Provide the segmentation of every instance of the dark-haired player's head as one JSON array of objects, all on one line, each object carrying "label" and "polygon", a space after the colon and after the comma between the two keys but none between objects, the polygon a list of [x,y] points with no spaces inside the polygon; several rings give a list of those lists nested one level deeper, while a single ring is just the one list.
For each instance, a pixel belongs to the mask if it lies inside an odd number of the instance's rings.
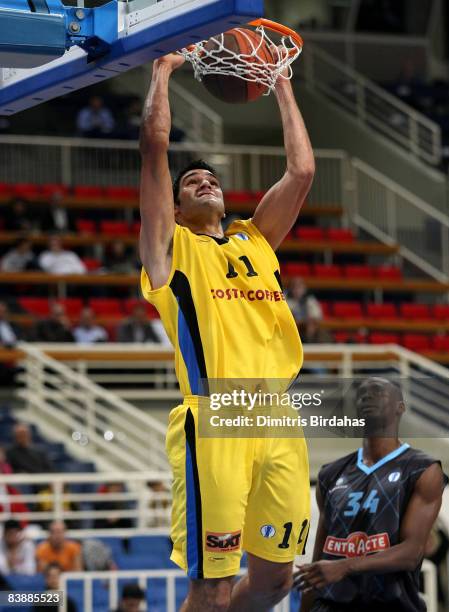
[{"label": "dark-haired player's head", "polygon": [[405,405],[401,389],[396,383],[384,378],[378,377],[371,377],[362,381],[357,390],[356,395],[356,407],[359,418],[364,418],[366,422],[365,432],[367,436],[397,435],[400,420],[405,410]]},{"label": "dark-haired player's head", "polygon": [[62,573],[61,567],[58,563],[52,562],[47,565],[44,571],[44,576],[47,589],[52,590],[59,590],[61,573]]},{"label": "dark-haired player's head", "polygon": [[145,592],[141,589],[139,585],[135,583],[128,583],[123,586],[122,597],[120,604],[119,612],[138,612],[141,603],[145,598]]},{"label": "dark-haired player's head", "polygon": [[21,524],[16,519],[10,519],[5,521],[3,529],[3,537],[6,548],[14,548],[19,545],[23,537],[23,532]]},{"label": "dark-haired player's head", "polygon": [[203,227],[206,229],[209,224],[219,223],[224,215],[224,205],[223,194],[217,174],[214,168],[201,159],[190,163],[179,172],[173,183],[173,194],[175,206],[175,219],[181,225],[193,228],[197,231]]}]

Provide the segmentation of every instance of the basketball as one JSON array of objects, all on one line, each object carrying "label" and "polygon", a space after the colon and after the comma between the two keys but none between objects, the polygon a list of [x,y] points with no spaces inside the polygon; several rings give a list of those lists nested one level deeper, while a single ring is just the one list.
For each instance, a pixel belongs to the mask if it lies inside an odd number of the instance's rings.
[{"label": "basketball", "polygon": [[[223,34],[223,42],[224,50],[215,54],[215,58],[205,58],[205,64],[210,64],[222,60],[233,62],[226,50],[245,56],[246,61],[261,65],[275,62],[272,53],[268,46],[258,33],[248,29],[236,28]],[[235,104],[250,102],[256,100],[262,95],[267,92],[267,88],[264,84],[245,80],[237,76],[216,74],[208,74],[203,77],[203,82],[207,90],[215,97],[225,102]],[[217,43],[212,37],[204,47],[206,51],[212,51],[218,47]]]}]

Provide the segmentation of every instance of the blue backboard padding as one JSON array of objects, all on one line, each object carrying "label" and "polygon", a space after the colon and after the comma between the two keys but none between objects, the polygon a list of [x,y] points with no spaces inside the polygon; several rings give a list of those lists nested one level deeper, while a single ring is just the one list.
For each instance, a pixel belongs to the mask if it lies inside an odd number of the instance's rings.
[{"label": "blue backboard padding", "polygon": [[34,48],[36,53],[51,52],[57,57],[61,55],[65,52],[65,42],[66,38],[65,29],[65,21],[63,15],[55,15],[32,13],[25,13],[12,10],[0,9],[0,18],[1,22],[0,35],[0,46],[4,46],[8,45],[8,51],[13,51],[13,48],[24,51],[26,45],[29,48],[28,53],[32,53]]},{"label": "blue backboard padding", "polygon": [[147,62],[159,56],[215,34],[225,31],[238,25],[243,24],[263,15],[263,0],[221,0],[216,3],[195,9],[187,13],[121,38],[112,43],[110,52],[100,60],[88,63],[87,57],[80,57],[44,70],[29,78],[0,89],[0,114],[12,114],[41,102],[106,79]]}]

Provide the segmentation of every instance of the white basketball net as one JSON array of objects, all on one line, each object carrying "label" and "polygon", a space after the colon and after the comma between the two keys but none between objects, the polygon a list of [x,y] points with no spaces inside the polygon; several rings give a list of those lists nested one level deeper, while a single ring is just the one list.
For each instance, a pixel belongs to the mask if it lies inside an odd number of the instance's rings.
[{"label": "white basketball net", "polygon": [[[207,40],[201,41],[188,48],[184,48],[179,51],[193,66],[195,78],[201,82],[205,75],[221,75],[234,76],[249,81],[260,83],[266,86],[268,90],[263,94],[268,96],[274,88],[278,78],[291,79],[293,74],[291,64],[301,55],[302,49],[290,36],[282,36],[280,42],[274,43],[262,25],[257,27],[255,31],[260,35],[260,42],[256,45],[243,29],[236,28],[247,40],[252,50],[249,54],[235,53],[224,46],[224,33],[210,38],[216,45],[213,49],[206,49]],[[258,54],[264,42],[274,54],[274,63],[266,63],[263,54]]]}]

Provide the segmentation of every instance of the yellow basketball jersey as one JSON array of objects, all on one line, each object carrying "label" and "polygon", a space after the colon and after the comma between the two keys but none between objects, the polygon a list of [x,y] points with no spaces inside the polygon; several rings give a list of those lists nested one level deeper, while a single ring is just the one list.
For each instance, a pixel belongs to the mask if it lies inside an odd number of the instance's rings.
[{"label": "yellow basketball jersey", "polygon": [[239,220],[232,223],[222,239],[192,233],[188,228],[175,225],[171,271],[167,282],[163,287],[153,290],[147,272],[142,268],[141,285],[143,296],[156,307],[169,337],[175,348],[175,368],[183,395],[202,395],[202,379],[277,379],[294,380],[301,366],[303,358],[302,348],[296,324],[286,301],[280,284],[279,263],[270,245],[252,222]]}]

